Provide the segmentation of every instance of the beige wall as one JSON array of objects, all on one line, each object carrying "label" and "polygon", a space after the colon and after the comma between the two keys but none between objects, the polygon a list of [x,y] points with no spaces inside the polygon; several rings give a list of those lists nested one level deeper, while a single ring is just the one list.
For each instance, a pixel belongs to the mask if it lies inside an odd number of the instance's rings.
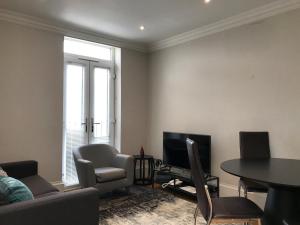
[{"label": "beige wall", "polygon": [[270,132],[271,152],[273,157],[294,158],[300,159],[300,102],[300,28],[300,10],[291,12],[268,19],[262,22],[230,30],[186,43],[182,45],[155,52],[150,56],[149,95],[148,147],[156,157],[162,157],[162,131],[170,131],[187,132],[212,135],[212,173],[221,177],[221,182],[235,185],[237,180],[233,177],[220,170],[220,163],[225,160],[239,157],[239,149],[238,132],[242,130],[266,130]]},{"label": "beige wall", "polygon": [[[121,54],[121,68],[122,72],[121,79],[121,117],[122,122],[121,127],[121,152],[129,154],[135,154],[139,153],[141,146],[145,146],[146,142],[146,136],[147,128],[146,130],[147,108],[147,93],[148,58],[147,54],[126,49],[122,49]],[[147,149],[144,150],[147,152]]]},{"label": "beige wall", "polygon": [[[34,159],[39,161],[40,174],[50,181],[60,181],[62,170],[62,130],[63,108],[63,35],[34,29],[0,21],[0,138],[0,162]],[[121,118],[121,138],[121,152],[126,153],[136,153],[141,145],[145,145],[146,121],[146,94],[147,55],[134,51],[122,49],[121,73],[121,86],[117,95],[121,94],[121,109],[117,112]]]},{"label": "beige wall", "polygon": [[0,156],[1,162],[14,161],[32,159],[39,161],[40,174],[53,182],[61,180],[61,162],[62,122],[63,104],[62,100],[63,88],[63,54],[62,49],[63,37],[52,33],[40,31],[4,22],[0,22],[0,104],[1,108],[0,113]]},{"label": "beige wall", "polygon": [[[149,57],[145,54],[130,50],[121,49],[121,108],[119,112],[121,116],[121,139],[120,148],[123,153],[135,154],[147,142],[146,152],[161,158],[162,148],[162,130],[212,134],[212,155],[213,173],[220,176],[223,183],[236,184],[236,179],[220,171],[219,166],[222,161],[239,156],[238,141],[238,131],[243,130],[269,130],[273,157],[300,158],[298,148],[300,144],[299,134],[300,58],[300,31],[298,27],[300,20],[300,10],[266,20],[262,23],[245,26],[153,53]],[[62,35],[37,30],[4,22],[0,22],[0,141],[0,161],[12,161],[28,159],[37,159],[40,164],[40,174],[51,181],[61,180],[61,164],[63,73]]]}]

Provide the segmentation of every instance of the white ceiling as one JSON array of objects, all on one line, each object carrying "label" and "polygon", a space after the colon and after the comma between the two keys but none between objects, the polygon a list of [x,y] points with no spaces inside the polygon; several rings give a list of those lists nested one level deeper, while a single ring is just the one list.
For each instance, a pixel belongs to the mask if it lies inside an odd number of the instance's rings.
[{"label": "white ceiling", "polygon": [[[210,24],[241,13],[276,1],[277,0],[211,0],[211,4],[205,4],[203,0],[0,0],[0,8],[26,14],[32,16],[57,24],[69,25],[101,34],[112,36],[130,41],[142,43],[151,43],[206,25]],[[144,25],[146,30],[142,31],[139,30],[139,25]]]}]

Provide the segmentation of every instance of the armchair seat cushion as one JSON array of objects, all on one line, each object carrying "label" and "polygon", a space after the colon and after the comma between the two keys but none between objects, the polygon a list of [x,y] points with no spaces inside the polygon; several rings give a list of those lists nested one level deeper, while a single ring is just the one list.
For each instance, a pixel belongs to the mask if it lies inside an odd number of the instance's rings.
[{"label": "armchair seat cushion", "polygon": [[49,183],[44,179],[38,175],[34,175],[36,176],[31,176],[20,179],[31,191],[34,196],[37,197],[37,196],[52,192],[58,192],[58,189],[57,189],[52,185]]},{"label": "armchair seat cushion", "polygon": [[96,176],[98,184],[99,183],[107,182],[111,181],[118,180],[125,178],[126,178],[126,172],[125,170],[121,168],[109,167],[103,167],[101,168],[96,168],[95,171]]}]

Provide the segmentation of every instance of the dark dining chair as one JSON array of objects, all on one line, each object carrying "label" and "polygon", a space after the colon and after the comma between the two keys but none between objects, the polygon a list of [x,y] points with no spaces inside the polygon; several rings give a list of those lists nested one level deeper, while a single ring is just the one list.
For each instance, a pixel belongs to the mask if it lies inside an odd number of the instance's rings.
[{"label": "dark dining chair", "polygon": [[197,201],[197,205],[194,216],[195,220],[194,221],[195,225],[197,222],[197,218],[199,209],[208,225],[212,223],[247,223],[252,224],[261,225],[261,219],[263,215],[263,211],[254,203],[246,198],[238,197],[233,197],[211,198],[205,180],[199,156],[197,143],[190,139],[187,139],[186,141],[191,169],[192,176],[196,189]]},{"label": "dark dining chair", "polygon": [[[268,132],[247,132],[243,131],[239,133],[240,141],[240,158],[243,159],[269,159],[270,157],[269,135]],[[241,191],[242,187],[244,191],[244,195],[247,199],[247,196],[248,192],[252,192],[267,193],[269,189],[265,186],[261,184],[242,178],[240,178],[239,183],[238,189],[239,193],[239,197],[241,195]]]}]

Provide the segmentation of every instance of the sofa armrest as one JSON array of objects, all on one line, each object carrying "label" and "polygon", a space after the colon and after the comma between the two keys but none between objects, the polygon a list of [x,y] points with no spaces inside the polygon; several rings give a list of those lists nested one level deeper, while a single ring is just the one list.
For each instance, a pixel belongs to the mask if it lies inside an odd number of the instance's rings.
[{"label": "sofa armrest", "polygon": [[89,188],[70,192],[55,194],[50,196],[28,201],[21,202],[3,206],[0,206],[0,224],[3,225],[71,225],[98,225],[99,221],[98,200],[98,191],[94,188]]},{"label": "sofa armrest", "polygon": [[86,160],[82,159],[79,159],[78,158],[76,167],[79,181],[81,187],[83,188],[92,187],[96,185],[96,178],[95,174],[94,167],[91,161]]},{"label": "sofa armrest", "polygon": [[38,162],[36,161],[31,160],[29,161],[22,161],[16,162],[4,163],[0,164],[0,167],[9,175],[7,176],[13,177],[17,179],[20,179],[25,177],[37,175],[38,173]]},{"label": "sofa armrest", "polygon": [[113,160],[113,166],[118,168],[122,168],[126,170],[126,176],[129,181],[130,184],[134,183],[133,182],[133,178],[134,174],[133,172],[134,168],[133,161],[133,157],[129,155],[121,154],[116,154],[115,158]]}]

